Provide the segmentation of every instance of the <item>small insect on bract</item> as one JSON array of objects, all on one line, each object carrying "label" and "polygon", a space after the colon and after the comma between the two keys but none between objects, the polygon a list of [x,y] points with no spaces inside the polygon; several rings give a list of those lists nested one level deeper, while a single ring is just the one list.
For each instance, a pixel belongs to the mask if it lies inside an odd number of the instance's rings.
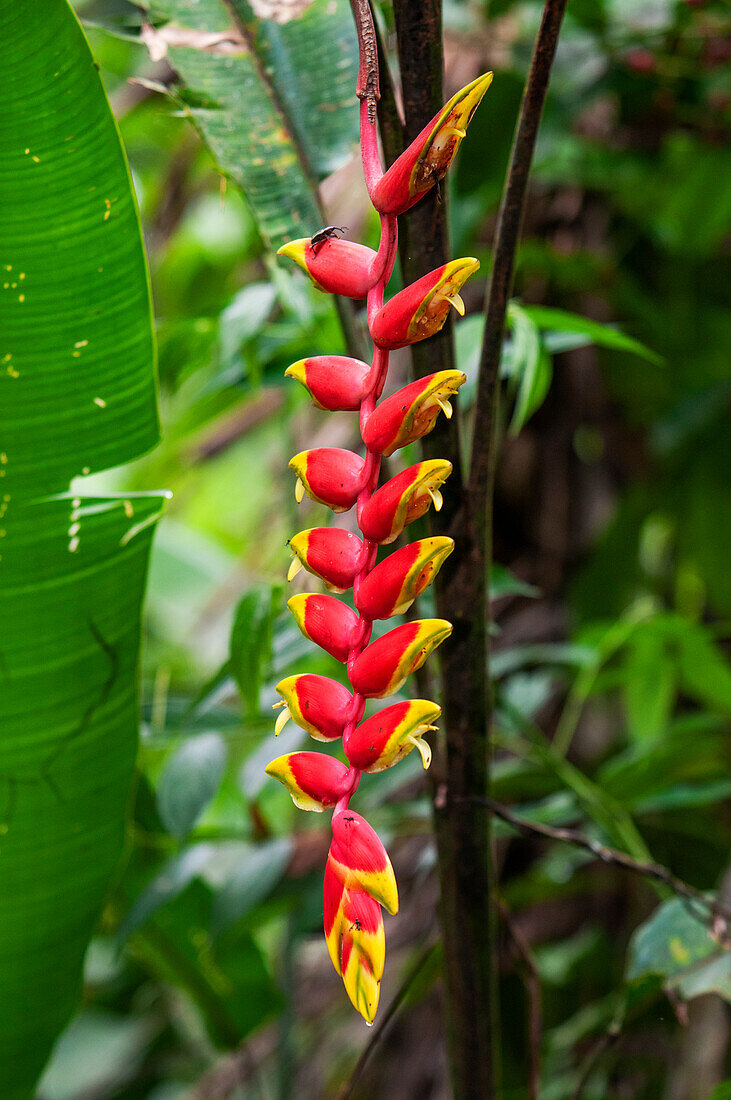
[{"label": "small insect on bract", "polygon": [[316,233],[311,239],[310,244],[313,251],[316,254],[325,242],[332,239],[336,239],[341,237],[348,227],[336,226],[327,226]]}]

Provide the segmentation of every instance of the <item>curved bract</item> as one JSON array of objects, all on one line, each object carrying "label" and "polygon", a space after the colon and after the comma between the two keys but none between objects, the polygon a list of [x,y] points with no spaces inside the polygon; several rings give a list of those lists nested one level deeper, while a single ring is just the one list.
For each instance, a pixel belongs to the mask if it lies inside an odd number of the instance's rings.
[{"label": "curved bract", "polygon": [[377,404],[387,376],[389,351],[427,338],[441,330],[451,307],[465,311],[458,291],[480,265],[475,258],[454,259],[383,302],[397,250],[397,217],[443,176],[492,77],[487,73],[456,94],[385,176],[377,162],[375,125],[361,109],[361,140],[368,190],[381,218],[381,240],[377,254],[352,242],[332,238],[332,228],[279,249],[306,270],[321,289],[367,300],[366,312],[375,348],[372,365],[344,357],[316,356],[298,361],[285,372],[306,386],[315,405],[323,410],[357,410],[366,455],[328,447],[301,452],[289,462],[297,476],[296,499],[307,495],[338,513],[354,506],[361,537],[339,528],[314,528],[294,534],[289,543],[294,559],[288,578],[293,579],[302,566],[340,593],[352,587],[355,610],[330,596],[303,594],[292,597],[288,605],[302,633],[345,665],[352,690],[321,675],[292,676],[277,686],[287,705],[277,721],[276,733],[290,716],[316,739],[341,741],[348,766],[318,753],[294,753],[271,762],[266,771],[285,784],[297,805],[311,811],[334,807],[331,844],[324,880],[324,929],[330,956],[354,1006],[370,1024],[376,1012],[386,952],[382,908],[393,914],[399,908],[395,876],[382,842],[366,821],[349,808],[362,772],[376,773],[393,766],[416,748],[426,769],[432,760],[426,737],[441,713],[439,705],[424,699],[395,702],[362,721],[367,700],[394,695],[452,631],[451,624],[439,618],[402,623],[371,643],[372,622],[404,613],[435,577],[455,545],[449,537],[415,540],[376,564],[378,546],[392,543],[411,522],[442,504],[441,487],[453,469],[448,460],[419,461],[378,487],[381,458],[427,435],[439,415],[452,416],[451,401],[466,378],[459,370],[445,370],[418,380]]}]

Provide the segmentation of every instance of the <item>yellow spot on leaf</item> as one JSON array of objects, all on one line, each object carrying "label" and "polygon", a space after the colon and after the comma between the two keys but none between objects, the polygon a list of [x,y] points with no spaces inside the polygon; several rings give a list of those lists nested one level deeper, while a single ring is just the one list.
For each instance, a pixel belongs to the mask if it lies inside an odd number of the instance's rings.
[{"label": "yellow spot on leaf", "polygon": [[669,944],[670,951],[673,957],[678,963],[687,964],[690,959],[690,954],[688,950],[681,941],[679,937],[675,936],[670,939]]}]

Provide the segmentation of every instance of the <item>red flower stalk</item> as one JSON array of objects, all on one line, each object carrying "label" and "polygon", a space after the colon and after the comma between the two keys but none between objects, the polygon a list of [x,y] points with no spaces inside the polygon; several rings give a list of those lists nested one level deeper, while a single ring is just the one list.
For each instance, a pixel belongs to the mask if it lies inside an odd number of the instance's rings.
[{"label": "red flower stalk", "polygon": [[276,686],[283,699],[275,733],[291,718],[317,740],[341,741],[347,764],[323,754],[299,751],[275,759],[265,770],[284,784],[300,808],[321,811],[334,806],[331,844],[324,880],[324,925],[329,954],[354,1006],[370,1024],[376,1012],[386,950],[381,907],[394,914],[398,907],[395,876],[382,842],[367,822],[348,807],[363,772],[376,773],[394,765],[416,748],[426,769],[432,753],[424,738],[441,714],[438,705],[423,699],[397,701],[362,721],[367,699],[393,695],[451,632],[451,624],[438,618],[403,623],[371,643],[372,621],[404,613],[434,578],[454,546],[451,538],[425,538],[409,544],[376,564],[378,545],[392,543],[408,524],[442,502],[440,487],[452,471],[449,461],[433,460],[416,463],[378,488],[380,460],[430,432],[439,413],[452,414],[450,401],[466,378],[458,371],[442,371],[413,383],[379,403],[388,368],[389,350],[427,338],[441,329],[452,306],[464,313],[459,290],[480,264],[472,258],[451,261],[401,291],[384,305],[384,291],[393,270],[397,243],[397,218],[444,175],[464,134],[465,127],[489,85],[491,73],[479,78],[456,94],[384,176],[379,160],[375,121],[361,71],[361,149],[368,191],[381,217],[381,239],[378,252],[323,232],[285,245],[279,252],[294,259],[323,291],[367,299],[367,319],[375,347],[372,364],[341,356],[317,356],[298,361],[285,371],[306,386],[315,405],[320,409],[358,411],[366,457],[334,447],[303,451],[289,462],[297,475],[296,499],[306,494],[338,513],[354,506],[362,538],[339,528],[323,527],[302,531],[291,538],[290,581],[304,567],[337,593],[352,588],[355,610],[331,596],[302,593],[287,603],[302,633],[344,665],[351,688],[319,674],[290,676]]}]

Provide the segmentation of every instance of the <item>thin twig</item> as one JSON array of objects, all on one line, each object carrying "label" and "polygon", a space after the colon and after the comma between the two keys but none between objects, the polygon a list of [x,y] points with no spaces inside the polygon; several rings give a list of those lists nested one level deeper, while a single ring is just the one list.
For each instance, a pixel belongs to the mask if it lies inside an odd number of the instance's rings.
[{"label": "thin twig", "polygon": [[690,910],[698,920],[702,919],[694,906],[700,906],[709,916],[711,930],[723,946],[731,946],[731,942],[728,938],[728,930],[731,925],[731,908],[681,880],[665,867],[655,862],[645,862],[639,861],[615,849],[608,847],[573,829],[554,827],[528,821],[515,815],[502,804],[488,797],[475,799],[495,816],[526,836],[540,836],[546,839],[568,843],[588,851],[603,862],[621,867],[633,873],[654,879],[666,885],[679,897],[690,904]]},{"label": "thin twig", "polygon": [[422,950],[413,963],[385,1013],[381,1017],[378,1024],[374,1027],[369,1040],[362,1052],[349,1078],[338,1094],[337,1100],[348,1100],[353,1095],[353,1091],[375,1049],[396,1015],[408,994],[415,980],[433,956],[440,944],[432,943]]},{"label": "thin twig", "polygon": [[530,1100],[540,1100],[540,1055],[543,1029],[542,1018],[542,1003],[540,975],[528,942],[518,926],[504,901],[500,899],[498,904],[500,915],[515,949],[515,954],[523,973],[523,977],[528,1003],[529,1095]]}]

